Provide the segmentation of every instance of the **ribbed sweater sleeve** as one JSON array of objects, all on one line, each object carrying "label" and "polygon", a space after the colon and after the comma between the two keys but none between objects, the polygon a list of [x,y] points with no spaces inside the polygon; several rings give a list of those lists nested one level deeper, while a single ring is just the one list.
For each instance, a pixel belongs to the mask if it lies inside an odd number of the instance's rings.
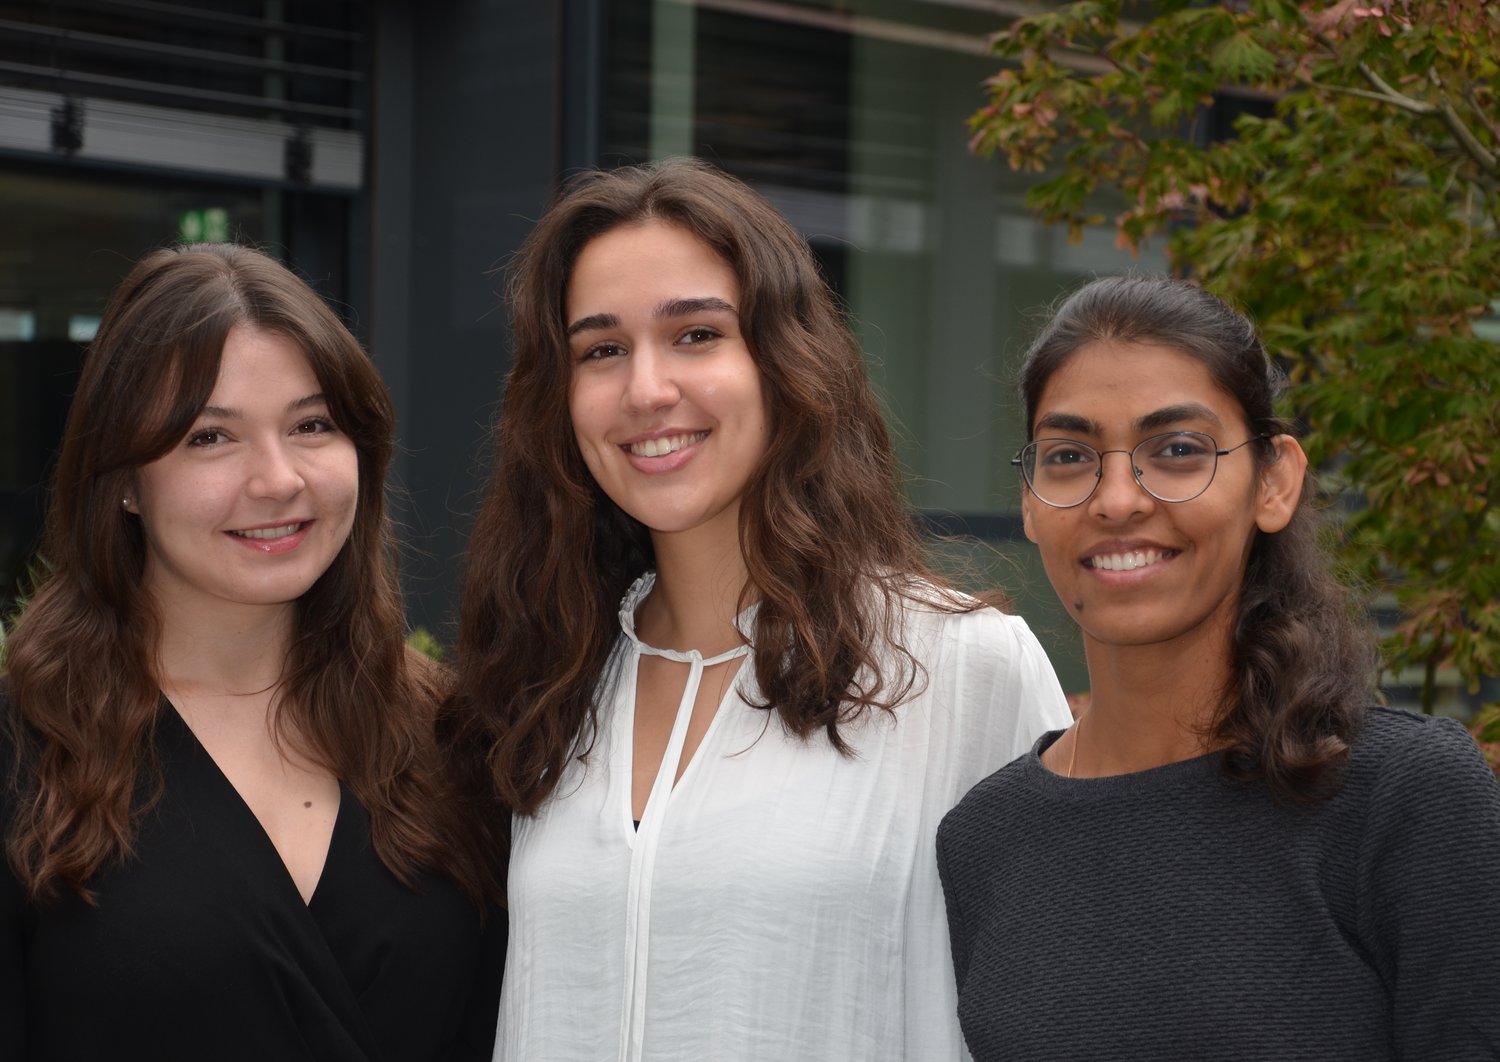
[{"label": "ribbed sweater sleeve", "polygon": [[1430,725],[1405,724],[1405,741],[1391,749],[1373,786],[1357,862],[1360,934],[1391,995],[1397,1058],[1414,1060],[1500,1059],[1500,920],[1494,915],[1494,898],[1500,886],[1500,789],[1477,747],[1464,730],[1451,720],[1436,720]]}]

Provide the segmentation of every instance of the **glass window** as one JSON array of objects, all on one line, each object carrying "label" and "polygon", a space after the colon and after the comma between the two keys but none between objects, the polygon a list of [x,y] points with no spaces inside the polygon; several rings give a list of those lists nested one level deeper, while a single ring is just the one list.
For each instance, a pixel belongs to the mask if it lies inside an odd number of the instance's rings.
[{"label": "glass window", "polygon": [[1008,461],[1025,440],[1013,383],[1018,361],[1044,307],[1086,278],[1131,269],[1165,269],[1163,257],[1135,260],[1115,247],[1112,229],[1086,233],[1079,245],[1033,219],[1023,200],[1030,178],[968,154],[966,117],[982,104],[981,82],[999,67],[986,53],[986,37],[1007,22],[1021,5],[983,0],[859,0],[837,4],[723,0],[621,0],[611,6],[602,158],[611,163],[693,152],[743,177],[779,206],[807,236],[850,309],[877,385],[891,412],[914,502],[930,515],[936,529],[975,536],[982,541],[944,545],[941,556],[979,570],[974,579],[1002,584],[1045,641],[1070,691],[1086,683],[1076,629],[1059,606],[1019,525],[1019,488]]},{"label": "glass window", "polygon": [[[295,216],[321,199],[338,205],[317,211],[331,226],[328,239],[342,247],[345,200],[238,185],[211,184],[107,172],[90,173],[64,167],[15,163],[0,168],[0,211],[5,218],[7,238],[0,247],[0,616],[9,612],[41,530],[45,488],[86,344],[92,338],[108,295],[137,258],[155,248],[179,241],[185,232],[200,231],[205,218],[231,239],[260,245],[275,253],[286,248],[289,235],[303,231]],[[321,245],[322,236],[298,242]],[[324,293],[342,300],[342,289]]]}]

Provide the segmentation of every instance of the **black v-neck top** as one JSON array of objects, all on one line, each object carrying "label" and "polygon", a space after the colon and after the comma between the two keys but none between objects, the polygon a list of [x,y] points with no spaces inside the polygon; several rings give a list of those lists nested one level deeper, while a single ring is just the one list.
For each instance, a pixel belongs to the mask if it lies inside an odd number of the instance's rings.
[{"label": "black v-neck top", "polygon": [[[94,1062],[98,1060],[309,1062],[442,1062],[490,1058],[504,955],[505,913],[493,912],[482,933],[478,913],[449,881],[423,874],[417,893],[402,886],[372,852],[367,810],[344,788],[326,862],[310,903],[305,903],[274,846],[251,811],[174,709],[164,703],[155,740],[166,784],[162,800],[141,817],[133,857],[91,882],[98,902],[93,907],[70,892],[41,907],[28,902],[8,867],[0,868],[0,1058],[7,1062]],[[0,719],[0,770],[12,764],[7,725]],[[0,824],[9,826],[11,794],[8,784],[0,794]]]}]

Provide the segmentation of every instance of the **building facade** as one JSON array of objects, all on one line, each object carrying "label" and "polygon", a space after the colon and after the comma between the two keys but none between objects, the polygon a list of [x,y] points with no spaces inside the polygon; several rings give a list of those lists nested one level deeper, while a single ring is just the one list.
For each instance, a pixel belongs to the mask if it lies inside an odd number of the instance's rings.
[{"label": "building facade", "polygon": [[1076,637],[1018,529],[1019,492],[1008,460],[1023,442],[1012,376],[1039,309],[1085,277],[1131,268],[1165,268],[1164,260],[1130,260],[1103,230],[1073,244],[1024,209],[1026,178],[968,154],[965,118],[982,103],[981,81],[995,71],[986,37],[1034,5],[1008,0],[459,0],[218,0],[214,4],[139,0],[0,1],[0,594],[8,608],[37,541],[45,480],[83,351],[109,291],[140,254],[178,239],[237,239],[270,249],[320,289],[370,349],[397,398],[401,447],[392,488],[407,550],[404,560],[411,621],[450,638],[465,529],[484,485],[487,429],[508,360],[500,271],[562,178],[581,169],[697,154],[744,178],[781,208],[807,236],[854,321],[899,438],[913,499],[937,530],[973,538],[943,549],[1009,590],[1054,653],[1068,689],[1084,685]]}]

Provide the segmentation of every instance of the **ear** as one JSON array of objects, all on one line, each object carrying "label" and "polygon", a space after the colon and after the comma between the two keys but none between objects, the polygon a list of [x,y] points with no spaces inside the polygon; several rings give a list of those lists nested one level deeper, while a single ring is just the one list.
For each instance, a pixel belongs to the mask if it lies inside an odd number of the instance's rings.
[{"label": "ear", "polygon": [[132,473],[128,482],[125,487],[122,499],[122,510],[128,513],[139,515],[137,485],[136,476]]},{"label": "ear", "polygon": [[1033,523],[1033,507],[1036,503],[1029,488],[1023,482],[1021,492],[1021,508],[1023,519],[1023,528],[1026,538],[1034,544],[1038,542]]},{"label": "ear", "polygon": [[1307,457],[1296,439],[1283,433],[1270,439],[1276,455],[1272,463],[1262,467],[1256,510],[1256,525],[1262,532],[1275,533],[1286,527],[1294,514],[1300,501],[1308,463]]}]

